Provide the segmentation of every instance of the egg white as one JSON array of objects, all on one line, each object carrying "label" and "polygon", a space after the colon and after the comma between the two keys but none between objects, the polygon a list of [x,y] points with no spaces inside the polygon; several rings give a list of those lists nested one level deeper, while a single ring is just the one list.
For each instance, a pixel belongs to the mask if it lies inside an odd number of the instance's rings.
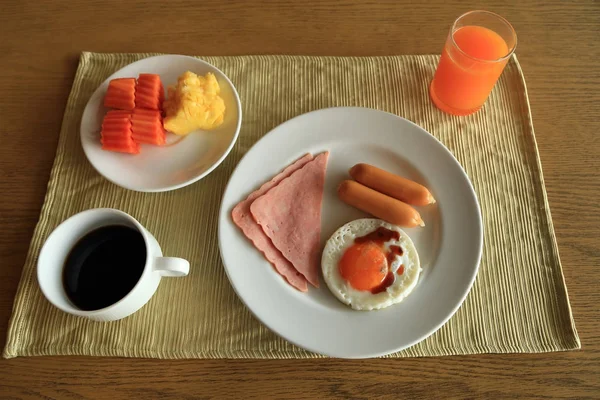
[{"label": "egg white", "polygon": [[[390,224],[382,220],[365,218],[352,221],[339,228],[328,240],[323,251],[321,265],[325,282],[332,293],[343,303],[356,310],[373,310],[382,309],[400,302],[410,294],[417,284],[421,270],[418,253],[410,237],[402,230],[398,226]],[[386,252],[390,245],[399,245],[403,250],[403,255],[398,257],[392,262],[391,269],[396,277],[394,283],[381,293],[373,294],[369,291],[362,291],[354,289],[340,274],[338,264],[345,251],[354,244],[354,238],[365,236],[380,227],[399,232],[400,236],[399,240],[390,240],[384,243],[384,248]],[[404,273],[398,276],[397,271],[400,265],[404,265]]]}]

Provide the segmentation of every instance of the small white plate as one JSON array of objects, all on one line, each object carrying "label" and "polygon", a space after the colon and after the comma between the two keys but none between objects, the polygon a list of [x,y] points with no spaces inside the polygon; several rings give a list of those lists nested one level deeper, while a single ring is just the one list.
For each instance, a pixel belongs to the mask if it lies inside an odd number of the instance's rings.
[{"label": "small white plate", "polygon": [[[197,181],[207,175],[219,165],[229,153],[238,137],[242,117],[240,100],[237,91],[229,79],[217,68],[201,60],[192,57],[179,55],[162,55],[139,60],[119,70],[104,81],[91,97],[83,113],[80,132],[82,145],[87,158],[96,170],[108,180],[127,189],[144,192],[159,192],[177,189]],[[155,146],[142,144],[140,154],[133,155],[101,150],[100,131],[103,118],[108,110],[102,104],[110,80],[115,78],[136,77],[141,73],[152,73],[160,75],[164,87],[176,84],[178,76],[187,71],[203,75],[211,71],[217,78],[226,107],[226,111],[223,124],[215,130],[194,132],[182,137],[167,132],[167,146]]]},{"label": "small white plate", "polygon": [[[483,236],[480,208],[470,181],[456,159],[440,142],[420,127],[400,117],[376,110],[361,108],[333,108],[312,112],[290,120],[274,129],[253,146],[240,162],[231,177],[223,197],[219,218],[219,244],[222,259],[232,286],[246,305],[261,322],[278,334],[293,343],[311,351],[335,357],[360,358],[380,356],[401,350],[417,343],[435,332],[454,314],[466,297],[475,279],[481,256]],[[286,283],[232,222],[231,211],[237,203],[292,162],[307,152],[315,153],[330,150],[322,212],[322,245],[337,228],[350,221],[368,216],[337,199],[336,187],[343,180],[349,178],[348,171],[355,163],[365,162],[423,183],[430,189],[438,203],[419,209],[427,227],[404,229],[414,242],[420,256],[423,270],[416,289],[401,303],[379,311],[354,311],[340,302],[331,294],[322,278],[320,289],[310,288],[308,293],[298,292]]]}]

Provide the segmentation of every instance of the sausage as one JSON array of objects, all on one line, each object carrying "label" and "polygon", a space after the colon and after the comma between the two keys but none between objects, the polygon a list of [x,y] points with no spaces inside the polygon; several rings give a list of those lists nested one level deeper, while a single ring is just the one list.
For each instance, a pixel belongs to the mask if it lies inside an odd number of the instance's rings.
[{"label": "sausage", "polygon": [[423,226],[425,225],[419,213],[411,206],[403,202],[376,191],[354,181],[348,180],[344,180],[338,187],[338,195],[341,200],[346,203],[392,224],[407,227]]},{"label": "sausage", "polygon": [[411,180],[404,178],[368,164],[361,163],[356,165],[350,169],[349,173],[356,181],[370,188],[407,203],[417,206],[424,206],[435,202],[434,198],[427,188]]}]

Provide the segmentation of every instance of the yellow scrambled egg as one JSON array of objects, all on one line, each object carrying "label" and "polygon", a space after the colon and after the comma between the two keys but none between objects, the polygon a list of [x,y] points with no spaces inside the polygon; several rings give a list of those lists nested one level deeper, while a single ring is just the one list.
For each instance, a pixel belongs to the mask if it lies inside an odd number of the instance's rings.
[{"label": "yellow scrambled egg", "polygon": [[168,87],[168,96],[163,105],[166,115],[164,119],[164,128],[169,131],[178,135],[185,135],[197,129],[210,130],[220,126],[224,120],[225,106],[223,99],[219,96],[220,88],[214,74],[208,73],[204,76],[199,76],[189,71],[179,76],[176,87]]}]

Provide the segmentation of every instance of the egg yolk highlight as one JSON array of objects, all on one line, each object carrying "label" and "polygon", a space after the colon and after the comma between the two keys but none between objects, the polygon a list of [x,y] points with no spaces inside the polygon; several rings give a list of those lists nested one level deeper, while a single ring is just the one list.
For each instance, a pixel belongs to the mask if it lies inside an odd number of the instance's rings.
[{"label": "egg yolk highlight", "polygon": [[353,288],[363,291],[368,291],[378,286],[385,279],[388,268],[386,257],[381,247],[372,242],[367,242],[353,245],[345,251],[338,265],[340,274]]}]

